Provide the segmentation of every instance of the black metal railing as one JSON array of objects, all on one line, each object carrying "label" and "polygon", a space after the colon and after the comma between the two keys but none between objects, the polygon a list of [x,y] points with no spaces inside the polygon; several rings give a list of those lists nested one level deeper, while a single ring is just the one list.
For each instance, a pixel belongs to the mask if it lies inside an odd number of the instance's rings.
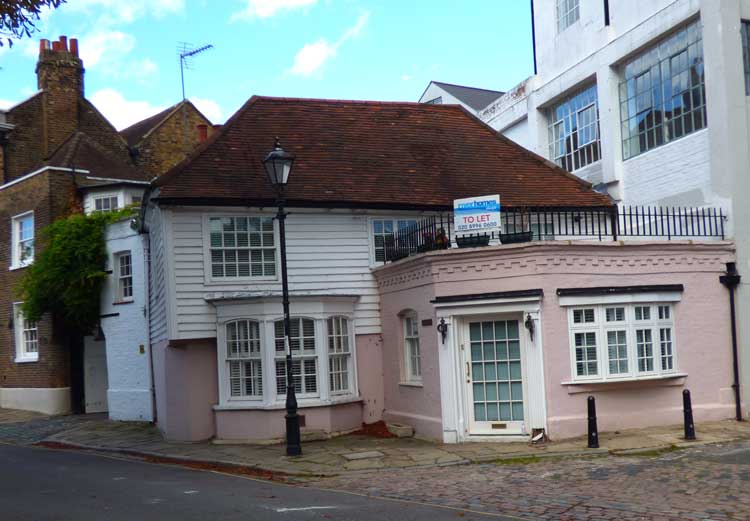
[{"label": "black metal railing", "polygon": [[501,231],[481,232],[462,234],[453,232],[453,213],[443,213],[427,217],[411,225],[398,230],[384,241],[385,262],[398,260],[417,253],[455,247],[480,246],[496,243],[506,244],[539,240],[616,240],[624,238],[657,239],[706,238],[724,239],[727,216],[722,209],[711,208],[657,207],[630,206],[621,208],[536,208],[532,209],[504,208],[501,213]]}]

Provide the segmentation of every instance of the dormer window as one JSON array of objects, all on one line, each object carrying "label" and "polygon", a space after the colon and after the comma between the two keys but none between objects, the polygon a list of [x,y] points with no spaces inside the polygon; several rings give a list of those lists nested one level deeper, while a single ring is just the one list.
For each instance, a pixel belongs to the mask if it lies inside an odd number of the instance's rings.
[{"label": "dormer window", "polygon": [[556,14],[558,33],[562,32],[579,20],[580,16],[579,0],[556,0]]},{"label": "dormer window", "polygon": [[119,206],[118,201],[118,197],[115,195],[107,195],[109,196],[97,197],[94,198],[94,212],[109,212],[117,210]]}]

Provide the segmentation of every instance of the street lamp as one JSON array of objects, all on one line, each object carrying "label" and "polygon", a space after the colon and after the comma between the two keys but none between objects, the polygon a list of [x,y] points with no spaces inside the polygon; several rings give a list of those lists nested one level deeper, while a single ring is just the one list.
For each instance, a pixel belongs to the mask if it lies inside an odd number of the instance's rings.
[{"label": "street lamp", "polygon": [[282,301],[284,317],[284,336],[286,355],[286,377],[287,381],[286,400],[286,451],[288,456],[296,456],[301,455],[300,429],[292,370],[292,355],[290,339],[290,310],[288,284],[286,252],[285,221],[287,214],[284,210],[286,185],[295,159],[294,155],[283,150],[277,136],[274,148],[263,161],[267,176],[276,193],[277,217],[279,224],[282,285]]}]

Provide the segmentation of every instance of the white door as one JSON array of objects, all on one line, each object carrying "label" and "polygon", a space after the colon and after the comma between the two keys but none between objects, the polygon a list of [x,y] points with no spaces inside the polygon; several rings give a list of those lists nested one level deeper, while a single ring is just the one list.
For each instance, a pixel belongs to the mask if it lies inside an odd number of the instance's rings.
[{"label": "white door", "polygon": [[107,412],[108,408],[107,398],[108,380],[105,342],[96,340],[92,337],[86,337],[84,345],[84,380],[85,402],[85,413]]},{"label": "white door", "polygon": [[525,434],[525,406],[523,372],[523,352],[520,333],[520,322],[516,319],[506,319],[500,320],[490,317],[486,319],[468,319],[465,331],[463,355],[466,369],[468,412],[468,426],[470,435],[514,435]]}]

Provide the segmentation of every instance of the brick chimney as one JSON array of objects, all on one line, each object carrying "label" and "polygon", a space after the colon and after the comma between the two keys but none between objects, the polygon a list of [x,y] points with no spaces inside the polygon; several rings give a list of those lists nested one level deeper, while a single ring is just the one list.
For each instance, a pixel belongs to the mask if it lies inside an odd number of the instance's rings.
[{"label": "brick chimney", "polygon": [[58,41],[51,42],[45,39],[40,40],[39,53],[39,58],[36,69],[38,89],[44,91],[45,107],[45,123],[46,145],[45,155],[50,154],[78,128],[79,101],[84,95],[84,69],[82,60],[78,57],[78,42],[75,38],[68,41],[66,36],[61,36]]}]

